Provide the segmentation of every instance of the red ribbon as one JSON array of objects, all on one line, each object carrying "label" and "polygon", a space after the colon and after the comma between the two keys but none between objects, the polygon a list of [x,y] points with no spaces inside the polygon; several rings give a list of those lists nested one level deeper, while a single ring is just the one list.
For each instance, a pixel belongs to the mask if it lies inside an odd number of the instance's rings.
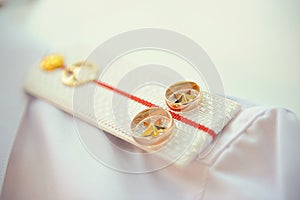
[{"label": "red ribbon", "polygon": [[[128,93],[118,89],[105,83],[100,81],[94,80],[94,82],[100,86],[110,90],[128,98],[136,102],[146,106],[149,107],[160,107],[150,102]],[[178,114],[174,112],[169,110],[169,111],[171,115],[174,119],[182,122],[198,129],[207,133],[213,137],[214,139],[216,136],[216,135],[215,131],[205,126],[193,121]]]}]

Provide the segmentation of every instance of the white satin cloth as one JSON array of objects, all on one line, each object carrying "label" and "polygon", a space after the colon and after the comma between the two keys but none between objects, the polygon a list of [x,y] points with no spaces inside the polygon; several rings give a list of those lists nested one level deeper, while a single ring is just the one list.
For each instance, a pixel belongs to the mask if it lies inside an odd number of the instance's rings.
[{"label": "white satin cloth", "polygon": [[[224,129],[222,135],[211,152],[206,157],[196,160],[186,168],[180,169],[174,165],[149,173],[137,174],[123,173],[112,169],[95,160],[83,147],[75,130],[72,116],[65,113],[39,99],[32,98],[29,103],[20,125],[7,168],[2,193],[1,200],[34,200],[38,199],[49,200],[83,200],[105,199],[109,200],[162,199],[177,199],[182,200],[201,199],[206,200],[225,199],[264,199],[293,199],[299,199],[300,195],[300,158],[299,154],[300,128],[300,121],[295,115],[287,110],[278,108],[256,107],[244,108]],[[87,131],[96,131],[94,127],[88,125],[80,121]],[[115,159],[127,159],[120,155],[108,152]],[[140,160],[144,165],[151,164],[148,160]],[[100,131],[98,137],[108,137]]]}]

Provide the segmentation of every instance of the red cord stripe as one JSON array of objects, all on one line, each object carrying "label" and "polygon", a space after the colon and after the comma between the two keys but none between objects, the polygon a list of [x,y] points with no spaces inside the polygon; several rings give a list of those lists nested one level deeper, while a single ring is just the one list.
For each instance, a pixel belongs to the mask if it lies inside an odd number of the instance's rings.
[{"label": "red cord stripe", "polygon": [[[128,98],[139,103],[148,107],[160,107],[150,102],[135,96],[123,91],[116,88],[112,86],[100,81],[94,80],[94,83],[98,84],[100,86],[110,90]],[[169,111],[174,119],[182,122],[196,128],[205,132],[212,136],[214,139],[216,136],[216,135],[215,131],[205,126],[195,122],[178,114],[171,111]]]}]

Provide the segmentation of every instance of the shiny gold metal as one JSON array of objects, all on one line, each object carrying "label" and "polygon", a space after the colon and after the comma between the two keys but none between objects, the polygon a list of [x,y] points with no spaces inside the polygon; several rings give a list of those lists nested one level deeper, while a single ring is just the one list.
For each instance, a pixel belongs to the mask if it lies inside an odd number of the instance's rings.
[{"label": "shiny gold metal", "polygon": [[136,142],[143,145],[150,146],[159,146],[165,143],[170,137],[173,131],[174,127],[174,123],[173,119],[171,115],[168,111],[158,107],[149,108],[138,113],[134,118],[131,123],[132,135]]},{"label": "shiny gold metal", "polygon": [[62,83],[68,86],[75,87],[73,86],[78,86],[94,80],[98,77],[99,71],[99,69],[93,64],[89,62],[85,61],[80,61],[70,65],[63,70],[61,78]]},{"label": "shiny gold metal", "polygon": [[165,95],[165,99],[166,103],[171,110],[179,112],[182,112],[191,110],[198,106],[202,99],[202,93],[200,88],[198,84],[194,82],[190,81],[181,81],[183,82],[178,82],[172,85],[166,90]]},{"label": "shiny gold metal", "polygon": [[159,119],[154,122],[154,123],[150,121],[151,122],[143,122],[144,126],[148,128],[141,134],[141,136],[146,137],[150,136],[155,137],[156,137],[161,133],[166,130],[166,127],[162,126],[161,119]]},{"label": "shiny gold metal", "polygon": [[58,54],[52,54],[50,55],[49,55],[43,58],[40,63],[40,68],[44,70],[49,71],[59,68],[63,67],[64,63],[64,59],[62,55]]}]

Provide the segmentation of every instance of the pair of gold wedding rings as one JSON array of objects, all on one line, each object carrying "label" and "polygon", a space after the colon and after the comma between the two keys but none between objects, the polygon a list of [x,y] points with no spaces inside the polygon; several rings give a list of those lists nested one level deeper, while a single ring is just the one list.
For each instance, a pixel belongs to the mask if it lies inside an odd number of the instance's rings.
[{"label": "pair of gold wedding rings", "polygon": [[[136,142],[143,145],[151,147],[158,147],[164,144],[170,139],[173,132],[174,126],[174,121],[172,115],[169,111],[159,107],[153,107],[144,110],[138,113],[132,120],[131,125],[132,135]],[[165,92],[165,101],[167,105],[172,111],[177,112],[186,112],[192,110],[198,106],[202,99],[202,92],[198,84],[192,81],[182,81],[171,85]]]},{"label": "pair of gold wedding rings", "polygon": [[[135,116],[131,123],[132,135],[137,143],[148,146],[157,146],[166,142],[172,134],[174,127],[174,121],[170,112],[160,107],[153,107],[142,111]],[[62,83],[68,86],[78,86],[94,80],[96,79],[99,73],[99,69],[94,64],[84,61],[77,62],[66,67],[64,67],[64,61],[63,56],[56,54],[46,56],[41,62],[40,66],[43,70],[50,71],[54,70],[58,68],[63,68],[61,79]],[[165,102],[170,109],[175,112],[184,112],[192,110],[198,106],[202,99],[202,92],[198,84],[192,81],[182,81],[171,85],[165,92]]]}]

